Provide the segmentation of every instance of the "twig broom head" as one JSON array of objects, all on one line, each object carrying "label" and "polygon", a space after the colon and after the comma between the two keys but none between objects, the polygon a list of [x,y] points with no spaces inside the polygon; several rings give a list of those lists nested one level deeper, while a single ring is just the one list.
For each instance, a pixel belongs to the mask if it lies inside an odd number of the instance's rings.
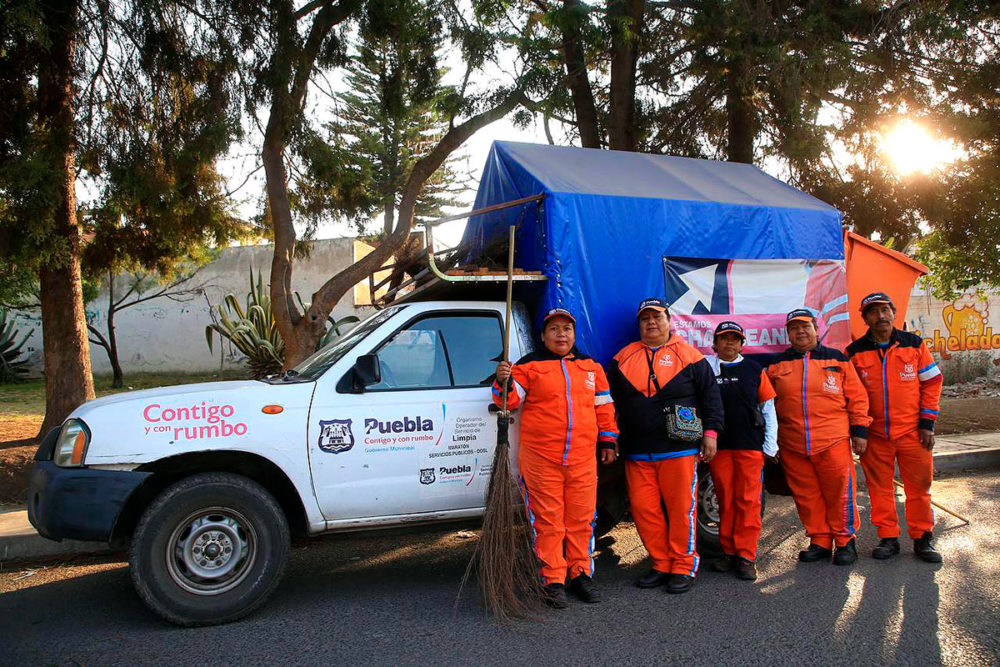
[{"label": "twig broom head", "polygon": [[517,618],[536,618],[541,610],[542,588],[538,561],[533,548],[533,534],[526,515],[519,488],[510,466],[508,430],[509,413],[501,412],[498,417],[498,434],[480,539],[462,581],[463,588],[474,568],[484,606],[489,614],[501,622]]}]

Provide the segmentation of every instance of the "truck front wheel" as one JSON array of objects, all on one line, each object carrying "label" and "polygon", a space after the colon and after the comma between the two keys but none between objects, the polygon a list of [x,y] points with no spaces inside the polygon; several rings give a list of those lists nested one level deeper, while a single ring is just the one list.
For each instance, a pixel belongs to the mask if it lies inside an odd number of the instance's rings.
[{"label": "truck front wheel", "polygon": [[185,626],[208,625],[233,621],[245,616],[262,604],[278,585],[287,561],[290,543],[287,521],[279,505],[268,491],[248,478],[228,473],[208,473],[186,478],[167,488],[145,511],[134,533],[130,556],[131,577],[137,593],[152,610],[169,622]]}]

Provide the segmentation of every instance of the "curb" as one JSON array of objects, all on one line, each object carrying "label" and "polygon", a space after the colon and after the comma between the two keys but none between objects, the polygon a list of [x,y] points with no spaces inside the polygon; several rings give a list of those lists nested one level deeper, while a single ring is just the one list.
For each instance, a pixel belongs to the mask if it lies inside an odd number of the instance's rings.
[{"label": "curb", "polygon": [[92,554],[110,552],[111,548],[106,543],[71,540],[65,540],[58,542],[44,538],[36,533],[0,536],[0,564],[5,564],[9,562],[45,558],[63,555],[71,555]]},{"label": "curb", "polygon": [[942,452],[933,456],[934,471],[935,475],[944,472],[959,472],[983,468],[1000,467],[1000,447],[954,452]]}]

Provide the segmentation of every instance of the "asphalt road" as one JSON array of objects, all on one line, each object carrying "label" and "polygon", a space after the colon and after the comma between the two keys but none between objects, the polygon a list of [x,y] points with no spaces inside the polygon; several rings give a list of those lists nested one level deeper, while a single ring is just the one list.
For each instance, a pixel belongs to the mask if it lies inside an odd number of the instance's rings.
[{"label": "asphalt road", "polygon": [[543,619],[499,626],[487,619],[469,592],[456,604],[457,586],[476,538],[454,527],[403,534],[334,537],[298,542],[282,585],[264,608],[246,620],[218,628],[178,629],[158,621],[133,593],[125,564],[110,556],[0,571],[0,664],[77,663],[276,663],[605,664],[931,664],[1000,665],[1000,528],[1000,473],[990,470],[936,481],[935,498],[973,520],[969,527],[939,512],[938,543],[946,562],[938,567],[914,560],[908,539],[900,557],[885,563],[869,558],[877,537],[869,526],[860,535],[862,557],[854,568],[795,562],[805,539],[788,498],[770,498],[762,540],[761,579],[753,585],[705,570],[693,592],[680,596],[633,588],[630,582],[648,568],[648,561],[632,525],[618,526],[613,545],[601,550],[598,578],[604,602],[547,614]]}]

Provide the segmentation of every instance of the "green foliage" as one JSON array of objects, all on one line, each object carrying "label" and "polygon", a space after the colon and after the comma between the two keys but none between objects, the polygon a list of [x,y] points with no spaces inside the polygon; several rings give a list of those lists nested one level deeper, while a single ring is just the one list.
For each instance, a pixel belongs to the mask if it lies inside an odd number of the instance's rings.
[{"label": "green foliage", "polygon": [[279,333],[272,314],[270,296],[262,281],[262,273],[258,273],[255,281],[252,268],[250,274],[250,288],[243,307],[232,293],[226,295],[224,305],[216,305],[213,315],[214,322],[206,327],[205,334],[209,349],[213,348],[213,333],[228,341],[247,357],[251,378],[258,379],[280,372],[284,359],[284,342]]},{"label": "green foliage", "polygon": [[[242,307],[234,294],[227,294],[222,305],[215,305],[213,315],[214,322],[206,327],[205,332],[209,349],[213,350],[214,334],[228,341],[247,357],[252,378],[258,379],[280,372],[284,361],[284,342],[279,334],[272,314],[270,293],[262,281],[262,272],[258,273],[255,281],[252,267],[250,273],[250,289]],[[317,350],[341,337],[343,326],[361,321],[356,316],[350,315],[337,320],[328,317],[330,327],[319,341]],[[307,307],[296,292],[295,296],[303,312],[308,311]]]},{"label": "green foliage", "polygon": [[25,377],[28,371],[28,361],[21,358],[22,348],[33,332],[29,331],[18,341],[19,333],[12,318],[8,323],[8,312],[0,308],[0,384],[5,383],[17,382]]}]

